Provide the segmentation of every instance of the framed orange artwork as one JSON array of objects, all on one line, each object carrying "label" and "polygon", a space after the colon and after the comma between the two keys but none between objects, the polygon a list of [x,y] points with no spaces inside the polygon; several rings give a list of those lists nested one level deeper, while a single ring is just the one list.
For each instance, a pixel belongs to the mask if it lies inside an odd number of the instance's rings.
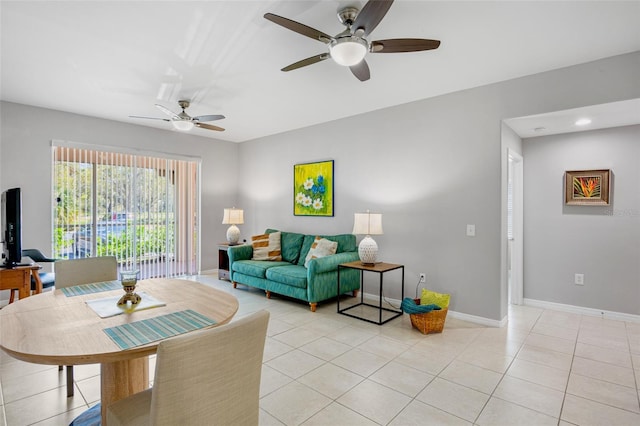
[{"label": "framed orange artwork", "polygon": [[570,205],[610,205],[610,179],[611,171],[607,169],[605,170],[591,170],[565,171],[565,204]]}]

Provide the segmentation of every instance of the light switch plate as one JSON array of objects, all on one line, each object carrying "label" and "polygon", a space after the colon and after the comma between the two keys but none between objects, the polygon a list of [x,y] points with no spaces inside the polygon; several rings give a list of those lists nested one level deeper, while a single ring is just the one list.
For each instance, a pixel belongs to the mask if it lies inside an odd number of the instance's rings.
[{"label": "light switch plate", "polygon": [[470,237],[474,237],[475,235],[475,225],[473,224],[467,224],[466,231],[466,235]]}]

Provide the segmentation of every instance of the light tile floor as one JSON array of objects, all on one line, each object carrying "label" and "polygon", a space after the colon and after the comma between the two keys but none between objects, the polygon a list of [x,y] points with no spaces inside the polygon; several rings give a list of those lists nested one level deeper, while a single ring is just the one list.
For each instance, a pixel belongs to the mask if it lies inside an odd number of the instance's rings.
[{"label": "light tile floor", "polygon": [[[485,327],[448,317],[443,334],[423,335],[412,328],[407,314],[381,327],[337,314],[334,302],[320,304],[316,313],[310,313],[308,305],[275,296],[269,301],[262,292],[241,287],[233,290],[229,282],[219,281],[212,275],[201,275],[193,279],[234,294],[241,301],[237,318],[263,308],[271,312],[262,376],[260,425],[266,425],[554,425],[640,425],[640,324],[616,321],[524,306],[510,307],[508,327],[501,328]],[[99,369],[97,365],[75,367],[75,397],[65,398],[64,373],[51,366],[23,363],[1,353],[0,358],[0,426],[43,425],[64,425],[99,400]]]}]

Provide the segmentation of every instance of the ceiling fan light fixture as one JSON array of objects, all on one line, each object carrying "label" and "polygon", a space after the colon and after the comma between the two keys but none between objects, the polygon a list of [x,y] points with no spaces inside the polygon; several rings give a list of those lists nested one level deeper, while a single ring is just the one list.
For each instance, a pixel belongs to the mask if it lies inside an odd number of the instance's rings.
[{"label": "ceiling fan light fixture", "polygon": [[171,122],[173,126],[176,130],[183,131],[187,131],[191,130],[194,126],[193,122],[189,120],[172,120]]},{"label": "ceiling fan light fixture", "polygon": [[366,40],[362,38],[354,36],[347,36],[334,39],[329,46],[330,54],[334,61],[340,65],[349,67],[357,64],[363,60],[368,50],[368,44]]}]

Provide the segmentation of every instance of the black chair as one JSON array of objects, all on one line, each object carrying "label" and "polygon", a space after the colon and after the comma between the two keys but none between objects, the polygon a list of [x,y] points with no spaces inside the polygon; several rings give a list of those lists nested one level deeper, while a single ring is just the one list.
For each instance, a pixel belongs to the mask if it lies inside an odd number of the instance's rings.
[{"label": "black chair", "polygon": [[[34,262],[39,263],[51,263],[57,260],[52,258],[47,258],[40,250],[36,249],[23,249],[22,252],[22,256],[31,258]],[[45,289],[51,287],[55,285],[55,274],[52,272],[39,272],[38,274],[42,283],[42,288]],[[32,276],[31,281],[31,290],[35,292],[36,286],[35,280]]]},{"label": "black chair", "polygon": [[[39,249],[25,249],[21,251],[23,257],[28,257],[37,263],[51,263],[56,262],[57,259],[46,257]],[[55,286],[55,272],[39,272],[38,274],[42,284],[42,288],[44,289]],[[74,396],[73,373],[73,366],[67,366],[66,376],[67,396],[68,397]],[[36,286],[35,279],[31,276],[31,290],[35,292]],[[62,371],[63,366],[59,366],[59,371]]]},{"label": "black chair", "polygon": [[[28,257],[37,263],[51,263],[56,261],[56,259],[48,258],[38,249],[23,249],[22,252],[22,257]],[[39,272],[38,274],[40,279],[42,283],[42,289],[53,287],[55,284],[55,274],[52,272]],[[13,289],[15,290],[11,290],[9,303],[13,303],[15,299],[15,294],[17,293],[17,289]],[[36,291],[36,284],[35,280],[33,276],[31,276],[31,291]]]}]

